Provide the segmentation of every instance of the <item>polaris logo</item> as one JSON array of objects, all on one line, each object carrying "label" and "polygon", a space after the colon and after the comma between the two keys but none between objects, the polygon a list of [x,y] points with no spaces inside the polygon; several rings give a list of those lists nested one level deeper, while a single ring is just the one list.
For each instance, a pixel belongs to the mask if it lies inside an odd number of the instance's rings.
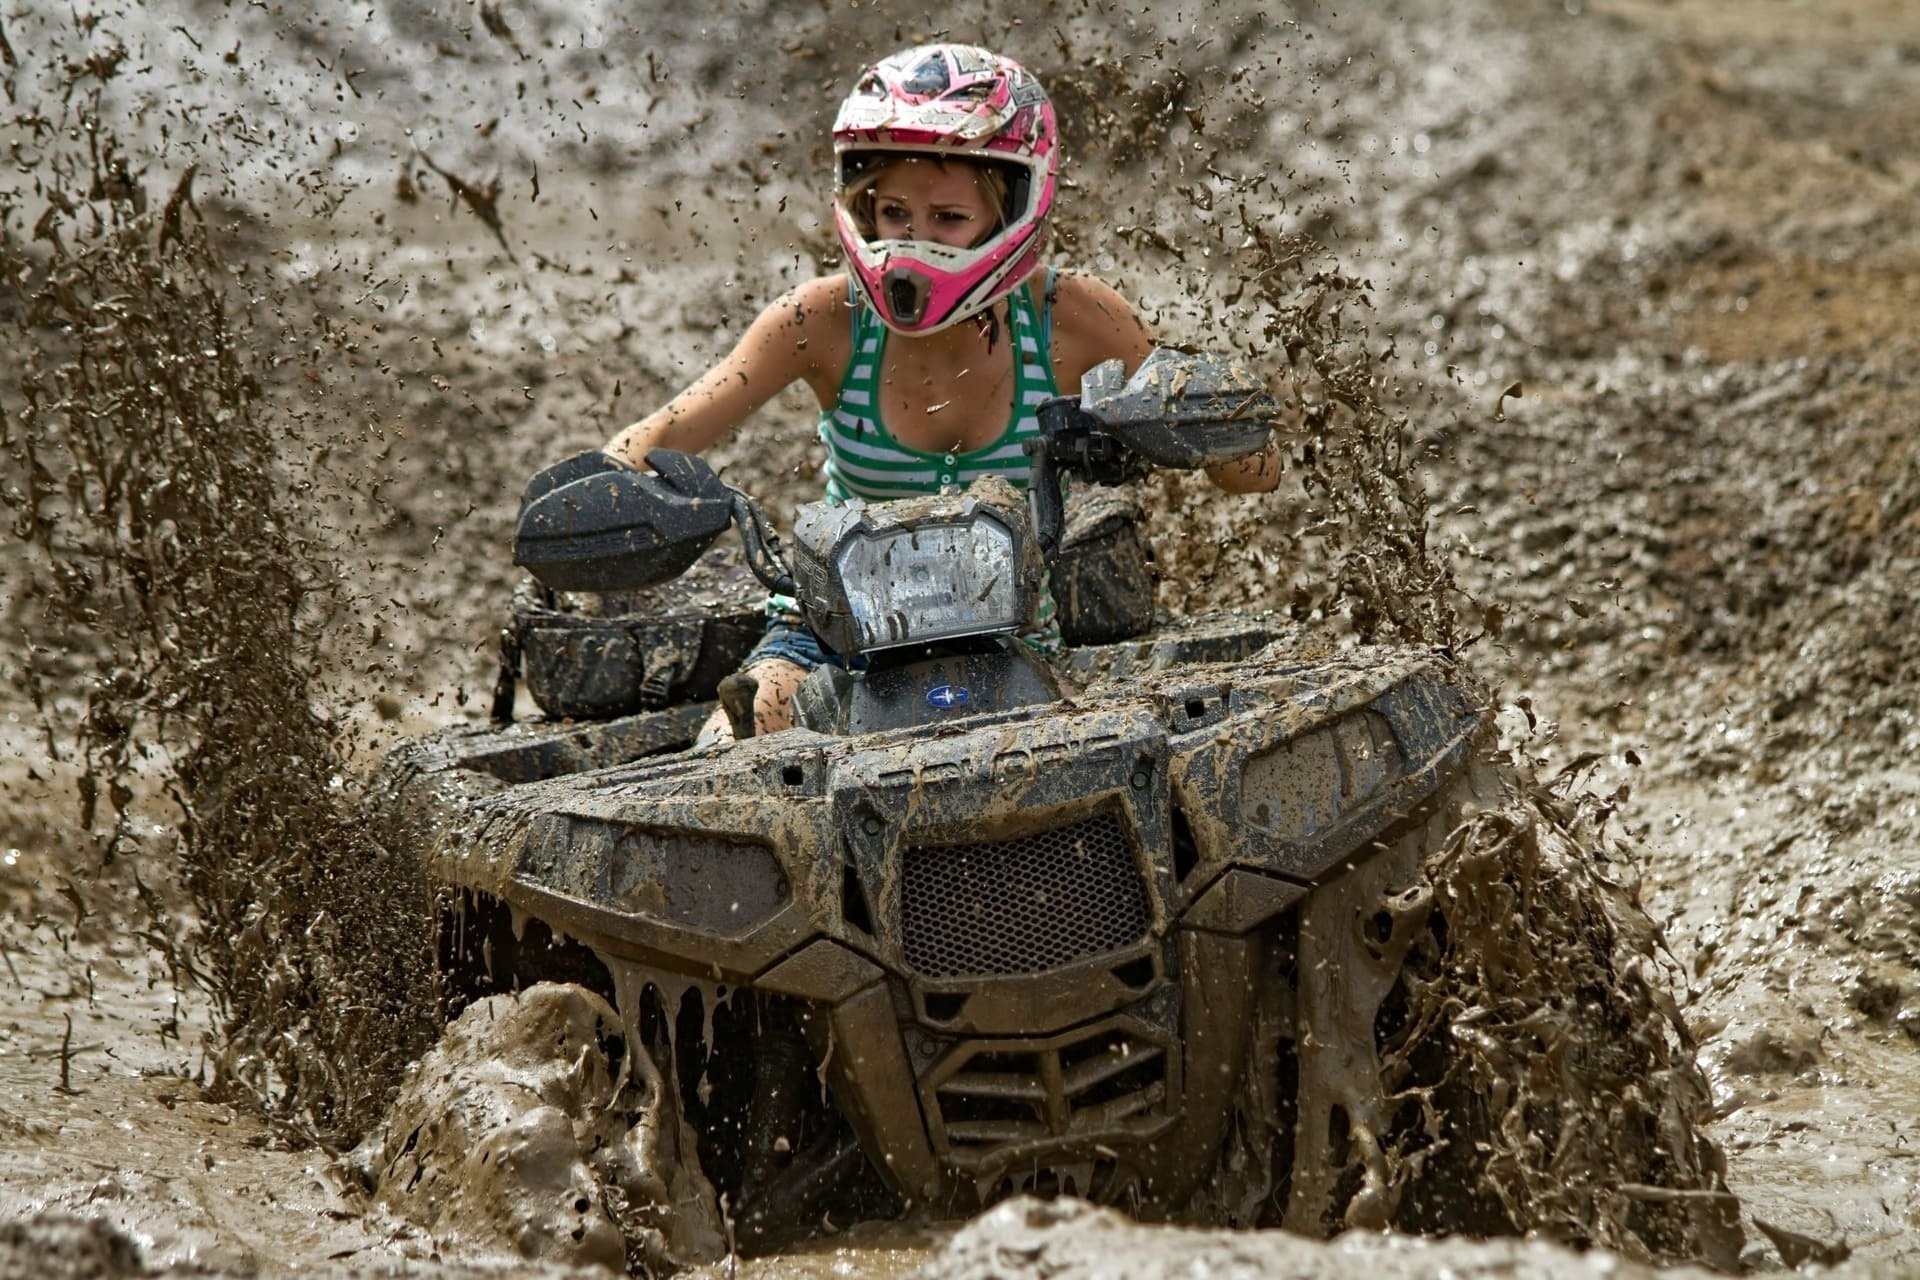
[{"label": "polaris logo", "polygon": [[930,689],[926,695],[927,702],[936,709],[947,710],[967,706],[970,702],[970,693],[967,688],[949,685],[942,685]]}]

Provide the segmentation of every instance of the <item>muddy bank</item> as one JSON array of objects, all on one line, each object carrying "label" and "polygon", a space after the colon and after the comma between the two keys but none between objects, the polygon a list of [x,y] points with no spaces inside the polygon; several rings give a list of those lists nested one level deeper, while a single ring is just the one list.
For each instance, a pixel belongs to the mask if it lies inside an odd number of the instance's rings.
[{"label": "muddy bank", "polygon": [[1546,1274],[1641,1279],[1657,1274],[1698,1279],[1716,1272],[1674,1267],[1658,1272],[1597,1252],[1581,1254],[1533,1243],[1444,1241],[1357,1232],[1326,1246],[1279,1233],[1239,1234],[1145,1228],[1114,1212],[1071,1201],[1049,1203],[1023,1198],[1004,1203],[967,1225],[917,1275],[925,1280],[977,1280],[1019,1274],[1128,1280],[1133,1277],[1185,1274],[1231,1277],[1274,1276],[1316,1277],[1350,1267],[1385,1276]]}]

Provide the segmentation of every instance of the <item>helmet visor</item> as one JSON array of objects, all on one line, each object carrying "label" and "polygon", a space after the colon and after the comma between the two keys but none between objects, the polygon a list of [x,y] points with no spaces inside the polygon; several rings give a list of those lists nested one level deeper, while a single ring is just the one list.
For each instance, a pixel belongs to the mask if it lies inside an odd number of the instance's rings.
[{"label": "helmet visor", "polygon": [[926,239],[923,228],[914,228],[918,236],[886,236],[882,230],[879,204],[888,193],[884,185],[888,174],[901,164],[920,163],[936,166],[942,173],[965,172],[974,176],[989,213],[968,247],[980,247],[1027,211],[1033,189],[1032,175],[1024,165],[998,160],[940,155],[904,150],[849,150],[840,155],[839,203],[862,241],[875,246],[888,240],[917,241]]}]

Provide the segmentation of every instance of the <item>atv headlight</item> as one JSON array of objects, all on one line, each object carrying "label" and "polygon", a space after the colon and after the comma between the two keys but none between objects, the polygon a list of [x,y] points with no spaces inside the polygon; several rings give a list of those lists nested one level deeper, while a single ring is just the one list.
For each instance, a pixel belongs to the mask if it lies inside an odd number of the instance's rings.
[{"label": "atv headlight", "polygon": [[982,513],[965,524],[921,525],[915,528],[856,534],[841,547],[835,561],[858,649],[863,652],[964,636],[1012,633],[1022,624],[1013,533]]},{"label": "atv headlight", "polygon": [[968,637],[1014,634],[1027,624],[1042,573],[1023,496],[1003,479],[988,476],[964,492],[948,491],[920,498],[875,503],[809,504],[796,515],[792,561],[799,604],[813,630],[833,652],[851,655]]}]

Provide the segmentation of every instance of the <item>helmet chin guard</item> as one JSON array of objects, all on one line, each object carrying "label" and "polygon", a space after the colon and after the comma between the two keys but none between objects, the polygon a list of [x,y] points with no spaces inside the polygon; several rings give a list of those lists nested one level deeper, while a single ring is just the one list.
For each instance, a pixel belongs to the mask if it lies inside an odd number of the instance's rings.
[{"label": "helmet chin guard", "polygon": [[[833,131],[836,162],[835,221],[854,284],[888,329],[911,336],[936,332],[975,314],[1011,292],[1038,266],[1047,240],[1047,222],[1057,189],[1059,150],[1055,113],[1040,83],[1015,61],[973,46],[934,43],[898,53],[868,69],[840,108]],[[1007,178],[1001,226],[982,243],[964,248],[917,240],[868,240],[843,199],[851,180],[865,166],[894,156],[997,165]]]}]

